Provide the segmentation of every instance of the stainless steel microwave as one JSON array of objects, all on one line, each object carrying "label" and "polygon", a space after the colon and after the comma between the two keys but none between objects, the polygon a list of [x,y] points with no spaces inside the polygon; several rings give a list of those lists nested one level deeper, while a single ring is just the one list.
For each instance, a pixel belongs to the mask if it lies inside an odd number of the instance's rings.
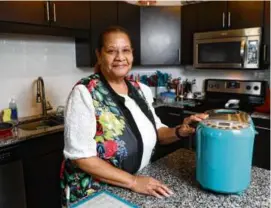
[{"label": "stainless steel microwave", "polygon": [[209,32],[194,33],[194,45],[193,64],[194,68],[230,68],[253,69],[258,69],[260,64],[260,57],[261,35],[262,31],[261,28],[248,28],[244,29],[228,30]]}]

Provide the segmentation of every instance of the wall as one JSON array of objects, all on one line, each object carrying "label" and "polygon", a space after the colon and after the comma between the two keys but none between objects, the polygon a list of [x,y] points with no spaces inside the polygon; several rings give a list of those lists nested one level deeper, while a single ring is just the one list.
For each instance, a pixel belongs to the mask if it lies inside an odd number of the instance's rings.
[{"label": "wall", "polygon": [[[12,34],[0,34],[0,110],[8,107],[9,102],[11,97],[16,98],[18,104],[19,114],[20,117],[39,114],[41,113],[41,105],[36,103],[36,81],[39,76],[42,76],[44,80],[46,93],[48,99],[55,109],[58,105],[65,105],[66,100],[71,89],[75,82],[81,78],[94,72],[92,68],[77,68],[75,60],[75,47],[74,40],[70,38],[43,36],[39,36]],[[149,74],[153,73],[157,70],[162,70],[165,72],[172,73],[173,77],[181,76],[179,67],[137,67],[132,70],[133,73],[140,73]]]}]

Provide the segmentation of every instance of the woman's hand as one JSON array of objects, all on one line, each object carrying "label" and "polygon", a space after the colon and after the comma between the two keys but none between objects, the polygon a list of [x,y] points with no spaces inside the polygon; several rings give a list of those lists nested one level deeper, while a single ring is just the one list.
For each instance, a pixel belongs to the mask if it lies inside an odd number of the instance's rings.
[{"label": "woman's hand", "polygon": [[195,114],[188,117],[184,119],[183,124],[189,125],[190,124],[194,122],[199,122],[207,118],[208,118],[209,115],[207,114],[202,113],[200,114]]},{"label": "woman's hand", "polygon": [[135,179],[133,184],[132,184],[130,189],[135,192],[143,194],[150,195],[154,196],[158,198],[162,198],[164,196],[168,197],[174,193],[166,186],[166,185],[155,179],[151,177],[143,176],[135,176]]},{"label": "woman's hand", "polygon": [[191,135],[195,132],[195,128],[191,127],[190,123],[191,124],[195,122],[199,122],[207,118],[208,116],[208,114],[201,113],[203,114],[198,114],[192,115],[184,119],[183,124],[182,124],[178,127],[177,128],[178,134],[182,137],[186,137]]}]

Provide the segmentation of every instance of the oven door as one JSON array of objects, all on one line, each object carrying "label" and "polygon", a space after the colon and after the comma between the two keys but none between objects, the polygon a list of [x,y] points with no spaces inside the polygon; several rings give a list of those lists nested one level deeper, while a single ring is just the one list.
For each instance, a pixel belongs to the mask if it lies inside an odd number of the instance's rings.
[{"label": "oven door", "polygon": [[194,67],[197,68],[259,68],[259,37],[253,36],[255,37],[240,37],[228,38],[196,39],[194,41]]}]

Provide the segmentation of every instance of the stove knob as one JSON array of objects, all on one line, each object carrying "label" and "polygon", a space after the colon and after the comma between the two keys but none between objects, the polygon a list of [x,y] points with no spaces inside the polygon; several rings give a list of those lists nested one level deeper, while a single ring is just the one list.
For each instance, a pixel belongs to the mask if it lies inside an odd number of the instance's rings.
[{"label": "stove knob", "polygon": [[256,91],[260,89],[259,88],[258,86],[254,86],[254,90]]},{"label": "stove knob", "polygon": [[247,85],[246,88],[247,90],[251,90],[251,86],[249,85]]}]

